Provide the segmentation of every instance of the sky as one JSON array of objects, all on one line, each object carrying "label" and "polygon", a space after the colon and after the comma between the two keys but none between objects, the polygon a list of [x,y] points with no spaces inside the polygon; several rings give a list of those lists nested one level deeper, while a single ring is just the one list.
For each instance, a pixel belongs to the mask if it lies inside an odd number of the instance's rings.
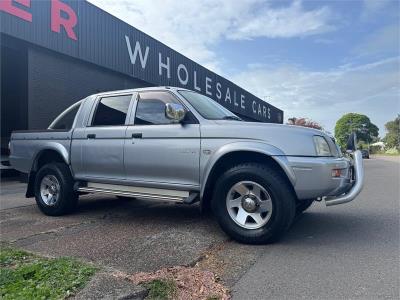
[{"label": "sky", "polygon": [[284,111],[285,121],[290,117],[307,117],[321,124],[327,130],[333,133],[336,121],[345,113],[352,112],[365,114],[379,127],[381,138],[385,135],[384,123],[394,119],[400,112],[400,0],[311,1],[229,0],[89,0],[94,4],[229,80]]}]

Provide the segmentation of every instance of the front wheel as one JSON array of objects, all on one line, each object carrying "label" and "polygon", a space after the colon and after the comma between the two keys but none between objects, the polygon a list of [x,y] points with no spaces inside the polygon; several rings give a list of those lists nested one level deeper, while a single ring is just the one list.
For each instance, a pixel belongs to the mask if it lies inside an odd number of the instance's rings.
[{"label": "front wheel", "polygon": [[288,229],[295,215],[296,208],[294,195],[289,184],[281,174],[265,165],[254,163],[247,163],[238,165],[226,171],[219,179],[216,184],[213,197],[212,204],[213,211],[217,218],[220,225],[225,232],[237,241],[252,244],[260,244],[275,241]]},{"label": "front wheel", "polygon": [[70,212],[76,207],[78,199],[78,194],[73,189],[73,179],[68,166],[62,163],[49,163],[40,168],[35,179],[35,196],[37,204],[40,209],[44,214],[52,216],[59,216]]}]

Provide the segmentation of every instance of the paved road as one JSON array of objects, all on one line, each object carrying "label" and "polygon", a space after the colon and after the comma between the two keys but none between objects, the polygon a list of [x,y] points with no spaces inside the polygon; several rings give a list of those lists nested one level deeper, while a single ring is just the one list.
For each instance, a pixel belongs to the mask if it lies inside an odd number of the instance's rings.
[{"label": "paved road", "polygon": [[399,299],[399,202],[400,166],[398,157],[365,160],[366,180],[363,192],[353,203],[327,208],[318,203],[309,209],[294,226],[289,233],[280,243],[264,247],[263,252],[256,262],[236,284],[233,289],[234,299],[297,299],[301,298],[314,299],[352,299],[356,298],[369,299]]}]

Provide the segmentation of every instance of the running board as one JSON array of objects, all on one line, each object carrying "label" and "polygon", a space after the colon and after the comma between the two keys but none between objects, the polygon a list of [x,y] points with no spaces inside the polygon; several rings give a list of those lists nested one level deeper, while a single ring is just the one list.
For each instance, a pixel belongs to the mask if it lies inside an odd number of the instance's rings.
[{"label": "running board", "polygon": [[140,187],[122,185],[118,185],[98,183],[88,182],[86,186],[78,187],[78,191],[82,192],[93,193],[112,194],[110,195],[132,197],[142,199],[157,200],[177,202],[181,203],[190,204],[194,203],[198,195],[197,193],[191,193],[188,191],[184,191],[163,189]]}]

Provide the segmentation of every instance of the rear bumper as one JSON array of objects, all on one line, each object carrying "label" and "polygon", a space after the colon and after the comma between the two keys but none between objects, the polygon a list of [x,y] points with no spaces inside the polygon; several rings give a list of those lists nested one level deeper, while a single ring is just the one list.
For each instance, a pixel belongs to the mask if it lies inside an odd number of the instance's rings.
[{"label": "rear bumper", "polygon": [[[364,177],[364,172],[362,159],[360,151],[356,151],[353,155],[354,159],[351,160],[344,157],[337,158],[325,157],[287,157],[289,165],[294,175],[295,179],[293,185],[298,199],[313,199],[322,198],[326,200],[326,205],[333,205],[348,202],[352,200],[358,195],[362,188]],[[331,171],[341,169],[340,177],[333,177]]]}]

